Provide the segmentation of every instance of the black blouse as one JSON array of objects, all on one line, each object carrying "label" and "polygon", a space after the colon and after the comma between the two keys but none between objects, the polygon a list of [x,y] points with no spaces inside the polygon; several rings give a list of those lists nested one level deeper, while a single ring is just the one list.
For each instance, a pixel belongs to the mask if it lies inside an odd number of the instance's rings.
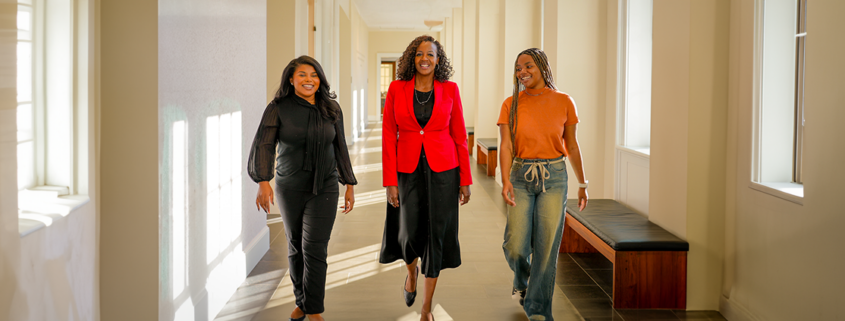
[{"label": "black blouse", "polygon": [[310,191],[316,195],[328,184],[336,184],[335,179],[345,185],[356,185],[357,181],[353,173],[344,134],[342,111],[336,101],[332,101],[339,112],[335,125],[329,120],[323,118],[316,106],[295,95],[290,95],[277,102],[271,102],[266,108],[252,145],[248,162],[248,173],[255,182],[269,181],[274,178],[273,167],[275,161],[275,171],[276,183],[286,188],[302,191]]},{"label": "black blouse", "polygon": [[415,89],[414,98],[414,110],[417,121],[421,128],[425,127],[430,119],[432,114],[434,104],[433,89],[428,92],[422,92]]}]

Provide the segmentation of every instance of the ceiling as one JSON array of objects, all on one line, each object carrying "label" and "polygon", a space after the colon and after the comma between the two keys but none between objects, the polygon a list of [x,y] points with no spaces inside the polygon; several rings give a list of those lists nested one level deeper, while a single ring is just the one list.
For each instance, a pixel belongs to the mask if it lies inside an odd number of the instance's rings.
[{"label": "ceiling", "polygon": [[447,17],[451,17],[452,13],[452,8],[459,8],[463,5],[461,0],[354,0],[363,19],[371,29],[398,30],[424,30],[441,31],[443,24],[430,28],[424,24],[424,20],[432,20],[443,21]]}]

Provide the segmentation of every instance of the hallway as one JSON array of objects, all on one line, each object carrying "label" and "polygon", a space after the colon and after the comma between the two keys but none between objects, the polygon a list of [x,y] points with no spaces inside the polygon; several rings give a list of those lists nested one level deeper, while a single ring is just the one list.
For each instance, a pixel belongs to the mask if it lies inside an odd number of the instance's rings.
[{"label": "hallway", "polygon": [[[349,150],[359,183],[356,187],[356,204],[353,211],[345,215],[338,212],[329,248],[325,319],[330,320],[378,320],[417,321],[424,291],[420,282],[418,301],[411,308],[405,307],[400,290],[405,274],[404,264],[398,261],[388,265],[378,264],[378,256],[384,223],[385,192],[382,186],[380,125],[371,123],[365,133]],[[435,320],[527,320],[518,303],[510,297],[512,274],[503,257],[501,246],[506,219],[506,206],[499,196],[500,188],[492,178],[484,176],[485,168],[472,163],[474,181],[471,201],[460,209],[460,238],[462,253],[462,267],[444,270],[439,280],[433,304]],[[662,310],[616,311],[610,307],[610,280],[612,265],[600,255],[585,254],[581,255],[563,255],[559,258],[553,308],[556,320],[725,320],[717,311],[691,312]],[[286,320],[295,305],[287,268],[287,247],[281,219],[272,214],[268,219],[271,235],[271,248],[214,320]]]}]

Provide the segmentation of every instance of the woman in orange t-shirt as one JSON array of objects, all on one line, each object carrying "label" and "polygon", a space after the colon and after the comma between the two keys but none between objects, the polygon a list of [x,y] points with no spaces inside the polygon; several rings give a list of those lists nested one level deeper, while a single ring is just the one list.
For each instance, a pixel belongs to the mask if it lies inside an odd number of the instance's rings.
[{"label": "woman in orange t-shirt", "polygon": [[509,205],[503,247],[506,258],[514,274],[512,297],[519,298],[529,319],[552,321],[551,305],[556,269],[557,257],[561,239],[568,190],[565,160],[569,158],[579,183],[578,198],[579,207],[583,210],[588,203],[587,182],[584,173],[580,149],[576,137],[578,118],[575,105],[570,95],[557,91],[546,55],[542,50],[533,48],[521,51],[515,63],[513,96],[504,101],[498,122],[502,141],[499,151],[503,185],[502,196]]}]

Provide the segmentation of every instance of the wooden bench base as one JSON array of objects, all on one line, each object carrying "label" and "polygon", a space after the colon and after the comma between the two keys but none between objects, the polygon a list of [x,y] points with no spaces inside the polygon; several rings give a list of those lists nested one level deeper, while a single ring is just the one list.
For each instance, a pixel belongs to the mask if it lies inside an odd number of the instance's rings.
[{"label": "wooden bench base", "polygon": [[477,150],[477,164],[487,165],[487,176],[495,176],[495,172],[497,165],[497,150],[489,150],[483,146],[479,144]]},{"label": "wooden bench base", "polygon": [[567,213],[561,242],[560,253],[601,253],[613,263],[613,307],[617,309],[686,309],[686,301],[687,251],[615,251],[582,224]]}]

